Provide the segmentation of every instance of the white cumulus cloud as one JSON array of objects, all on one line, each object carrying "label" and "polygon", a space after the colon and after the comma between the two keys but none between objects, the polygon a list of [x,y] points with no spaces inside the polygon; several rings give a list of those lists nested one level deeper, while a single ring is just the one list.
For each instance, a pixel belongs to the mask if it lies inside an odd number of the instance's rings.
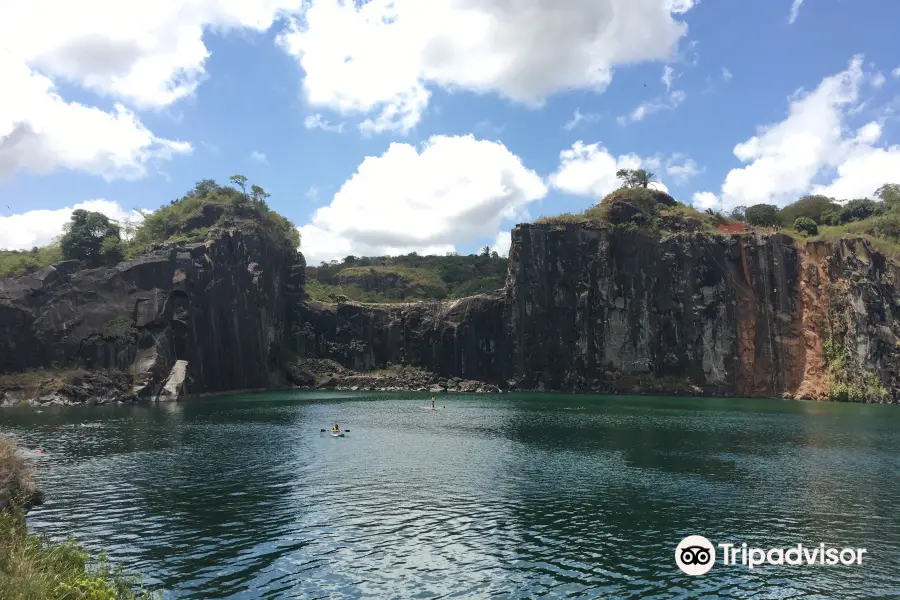
[{"label": "white cumulus cloud", "polygon": [[679,153],[673,155],[667,160],[665,169],[667,174],[671,176],[679,183],[684,183],[703,171],[694,160]]},{"label": "white cumulus cloud", "polygon": [[[144,177],[148,163],[190,151],[190,145],[153,136],[126,106],[141,109],[160,109],[192,94],[205,77],[205,61],[211,55],[203,40],[205,31],[266,31],[282,14],[301,11],[303,0],[85,0],[79,3],[60,0],[0,1],[0,81],[4,82],[0,99],[0,176],[21,168],[45,174],[60,166],[113,179]],[[57,87],[64,82],[120,102],[109,112],[62,98]]]},{"label": "white cumulus cloud", "polygon": [[[724,208],[761,203],[786,204],[809,192],[825,193],[841,199],[871,195],[874,190],[900,170],[897,147],[879,147],[882,130],[880,123],[871,122],[855,130],[848,128],[846,122],[853,113],[859,98],[862,84],[876,75],[864,72],[862,57],[858,55],[851,60],[846,70],[826,78],[811,92],[798,91],[791,98],[787,117],[781,122],[760,127],[758,134],[735,146],[734,155],[748,166],[733,169],[728,173],[722,186],[721,200]],[[816,183],[820,178],[834,177],[830,183]]]},{"label": "white cumulus cloud", "polygon": [[0,50],[0,81],[4,82],[4,92],[0,94],[0,178],[21,169],[43,174],[61,168],[81,171],[110,179],[136,179],[145,175],[149,164],[180,154],[191,153],[190,143],[164,139],[154,135],[124,106],[117,104],[112,112],[65,101],[59,94],[51,80],[29,68],[10,52]]},{"label": "white cumulus cloud", "polygon": [[494,243],[491,247],[492,251],[496,251],[502,258],[508,256],[511,243],[511,231],[505,230],[497,233]]},{"label": "white cumulus cloud", "polygon": [[72,82],[92,91],[124,100],[141,108],[166,106],[193,93],[205,75],[204,64],[210,53],[203,41],[204,30],[211,29],[221,32],[232,30],[266,31],[277,17],[287,11],[298,11],[302,5],[302,0],[87,0],[77,2],[62,0],[34,0],[25,2],[7,1],[0,3],[0,36],[3,46],[32,67],[50,77]]},{"label": "white cumulus cloud", "polygon": [[698,192],[692,195],[692,205],[699,210],[705,210],[711,208],[719,208],[719,199],[713,192]]},{"label": "white cumulus cloud", "polygon": [[[586,144],[578,140],[571,148],[563,150],[560,154],[560,166],[549,178],[550,185],[558,190],[572,194],[600,198],[621,187],[622,183],[616,176],[618,169],[643,169],[652,171],[661,167],[661,160],[656,157],[643,158],[635,154],[627,154],[616,157],[598,143]],[[660,182],[655,182],[652,187],[668,192],[667,186]]]},{"label": "white cumulus cloud", "polygon": [[483,0],[373,0],[363,3],[334,0],[309,0],[302,15],[292,20],[291,28],[278,38],[282,47],[296,58],[305,74],[304,87],[308,103],[343,113],[365,115],[363,131],[407,131],[418,123],[430,99],[430,87],[485,93],[491,92],[530,106],[539,106],[550,94],[571,89],[604,90],[611,80],[613,67],[646,61],[665,60],[675,54],[679,40],[686,34],[687,26],[676,18],[695,4],[689,0],[560,0],[551,3],[544,0]]},{"label": "white cumulus cloud", "polygon": [[253,161],[262,164],[266,164],[268,160],[266,155],[259,151],[253,151],[250,153],[249,158]]},{"label": "white cumulus cloud", "polygon": [[878,73],[865,73],[861,56],[855,56],[846,70],[826,78],[811,92],[799,90],[791,97],[788,115],[783,121],[761,127],[758,134],[735,146],[734,154],[748,166],[731,170],[726,176],[719,199],[722,208],[761,203],[786,204],[807,193],[821,193],[841,200],[871,196],[877,187],[892,180],[893,173],[900,172],[900,146],[881,145],[883,130],[881,123],[873,121],[855,129],[848,127],[847,121],[858,113],[862,84],[878,82]]},{"label": "white cumulus cloud", "polygon": [[117,203],[107,200],[95,199],[58,209],[39,209],[9,216],[0,216],[0,249],[24,250],[37,246],[46,245],[63,232],[63,226],[70,221],[72,212],[77,209],[99,212],[120,223],[127,219],[133,222],[143,221],[143,211],[127,210]]},{"label": "white cumulus cloud", "polygon": [[302,238],[302,250],[310,264],[353,255],[405,254],[414,251],[424,254],[444,254],[455,250],[455,244],[494,235],[503,220],[517,218],[528,204],[545,196],[548,191],[540,176],[523,165],[521,159],[499,143],[468,136],[434,136],[420,147],[403,143],[392,143],[382,155],[367,157],[333,197],[330,204],[315,211],[310,223],[299,228]]}]

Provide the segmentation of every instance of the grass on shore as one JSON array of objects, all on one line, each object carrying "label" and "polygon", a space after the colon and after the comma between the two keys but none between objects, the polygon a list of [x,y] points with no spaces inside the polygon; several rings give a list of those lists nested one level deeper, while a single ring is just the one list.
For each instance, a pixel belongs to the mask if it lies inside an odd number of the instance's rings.
[{"label": "grass on shore", "polygon": [[23,457],[17,454],[17,449],[15,443],[7,437],[0,437],[0,512],[12,509],[19,506],[28,506],[38,493],[38,489],[34,479],[32,470]]},{"label": "grass on shore", "polygon": [[96,560],[73,541],[55,543],[42,536],[29,534],[25,522],[25,513],[22,507],[37,493],[32,468],[18,452],[15,443],[7,437],[0,437],[0,598],[7,600],[154,600],[161,597],[142,589],[136,578],[124,574],[121,568],[112,568],[102,553]]}]

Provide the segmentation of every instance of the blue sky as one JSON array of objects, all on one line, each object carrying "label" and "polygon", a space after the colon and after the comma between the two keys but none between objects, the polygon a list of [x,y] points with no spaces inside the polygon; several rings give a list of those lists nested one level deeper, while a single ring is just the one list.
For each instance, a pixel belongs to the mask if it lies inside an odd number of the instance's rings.
[{"label": "blue sky", "polygon": [[552,10],[538,0],[521,0],[513,13],[500,1],[435,0],[427,6],[408,0],[372,0],[360,8],[330,0],[247,0],[243,3],[161,0],[122,7],[110,0],[89,0],[77,10],[61,2],[49,27],[37,7],[0,7],[0,76],[9,84],[0,103],[0,247],[27,248],[56,236],[74,206],[87,206],[121,219],[133,209],[154,209],[180,196],[198,180],[242,173],[271,192],[270,204],[300,227],[310,263],[352,254],[471,251],[486,244],[505,250],[512,225],[541,215],[583,210],[614,188],[616,167],[649,167],[677,199],[702,207],[729,208],[763,201],[784,204],[810,191],[846,198],[870,195],[879,184],[900,178],[900,48],[895,41],[900,4],[891,0],[700,0],[560,0]]}]

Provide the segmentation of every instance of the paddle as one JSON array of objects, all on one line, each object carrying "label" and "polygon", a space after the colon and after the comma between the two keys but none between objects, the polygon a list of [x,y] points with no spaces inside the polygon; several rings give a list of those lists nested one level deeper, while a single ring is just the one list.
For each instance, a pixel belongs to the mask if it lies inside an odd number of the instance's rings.
[{"label": "paddle", "polygon": [[[321,429],[320,432],[327,432],[325,431],[331,432],[332,430]],[[343,432],[349,433],[351,431],[348,429],[344,429]]]}]

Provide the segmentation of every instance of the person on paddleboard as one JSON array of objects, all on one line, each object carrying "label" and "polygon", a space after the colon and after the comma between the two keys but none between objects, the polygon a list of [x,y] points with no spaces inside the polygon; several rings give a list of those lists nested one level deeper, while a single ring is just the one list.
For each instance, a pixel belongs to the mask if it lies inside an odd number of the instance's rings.
[{"label": "person on paddleboard", "polygon": [[432,401],[432,407],[434,410],[435,406],[435,396],[432,396],[431,403]]}]

